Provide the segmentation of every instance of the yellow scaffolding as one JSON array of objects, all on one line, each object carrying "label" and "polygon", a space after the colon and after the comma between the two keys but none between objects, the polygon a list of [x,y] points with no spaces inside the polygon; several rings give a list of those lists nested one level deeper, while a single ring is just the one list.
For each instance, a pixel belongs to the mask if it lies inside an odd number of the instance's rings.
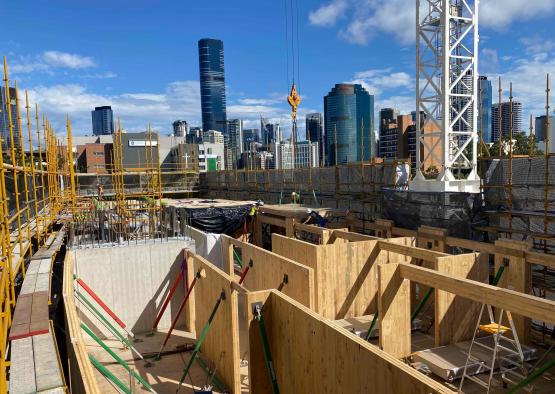
[{"label": "yellow scaffolding", "polygon": [[35,113],[39,155],[37,164],[33,147],[33,135],[28,93],[25,91],[25,103],[29,152],[27,157],[26,152],[18,85],[15,81],[13,89],[10,84],[7,62],[5,56],[3,62],[5,103],[5,109],[8,121],[8,141],[0,140],[0,208],[2,215],[0,222],[0,242],[2,253],[0,257],[0,392],[7,392],[7,373],[10,363],[7,359],[7,350],[9,334],[12,322],[12,314],[16,303],[15,290],[15,278],[18,272],[25,276],[25,259],[33,253],[32,243],[34,237],[39,247],[47,235],[53,220],[63,208],[64,200],[59,182],[63,173],[59,167],[60,159],[59,143],[46,117],[43,115],[43,126],[45,149],[46,172],[44,166],[38,106]]}]

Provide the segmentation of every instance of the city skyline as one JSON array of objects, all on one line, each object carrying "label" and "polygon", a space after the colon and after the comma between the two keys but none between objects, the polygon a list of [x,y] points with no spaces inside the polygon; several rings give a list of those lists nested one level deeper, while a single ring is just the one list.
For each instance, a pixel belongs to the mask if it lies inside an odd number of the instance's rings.
[{"label": "city skyline", "polygon": [[[283,19],[283,5],[254,3],[248,0],[242,8],[223,3],[217,21],[236,20],[232,23],[220,23],[204,26],[194,17],[206,13],[209,5],[188,5],[166,2],[154,10],[141,2],[130,12],[121,4],[114,5],[113,13],[122,23],[100,32],[87,32],[90,22],[77,18],[66,27],[81,37],[81,44],[67,37],[55,22],[63,19],[67,25],[68,18],[39,3],[35,6],[42,11],[35,16],[25,14],[25,7],[15,4],[7,4],[8,28],[16,32],[17,41],[1,42],[11,65],[11,79],[16,78],[30,88],[30,98],[48,112],[57,129],[63,130],[65,108],[71,108],[75,133],[91,135],[90,112],[95,106],[112,105],[115,116],[121,117],[123,127],[131,131],[142,130],[150,123],[163,134],[171,133],[173,120],[184,119],[192,126],[201,126],[200,94],[196,42],[205,35],[223,40],[226,48],[226,72],[228,96],[228,118],[243,119],[245,128],[257,127],[261,116],[281,124],[284,137],[288,136],[291,122],[285,98],[288,88],[285,77],[286,59],[283,37],[285,28],[278,23],[273,26],[262,18],[252,19],[253,11]],[[360,10],[369,20],[360,32],[355,29],[357,19],[350,1],[307,1],[300,5],[300,33],[301,49],[299,89],[304,101],[299,108],[299,130],[304,131],[304,116],[310,112],[323,112],[323,98],[331,85],[344,82],[361,83],[376,99],[376,112],[385,107],[398,108],[403,114],[414,110],[414,30],[391,28],[398,23],[376,24],[397,9],[394,21],[414,24],[404,0],[389,1],[378,10],[374,4]],[[544,1],[532,4],[522,13],[513,5],[507,6],[497,15],[491,11],[497,0],[482,4],[481,14],[480,73],[489,76],[493,83],[493,104],[497,101],[497,76],[502,75],[505,102],[508,97],[509,80],[514,82],[515,99],[523,103],[523,119],[532,111],[535,116],[543,115],[544,76],[548,71],[555,75],[555,44],[549,37],[554,35],[555,27],[548,23],[555,9],[555,1]],[[40,23],[39,16],[52,16],[48,47],[40,47],[19,21],[29,17],[28,24]],[[173,15],[187,14],[188,28],[184,30],[162,25],[171,8]],[[253,30],[264,28],[265,38],[232,29],[241,21],[249,21]],[[124,30],[140,38],[124,49],[114,38]],[[150,39],[142,39],[148,33],[139,22],[147,18],[154,23],[157,34]],[[103,2],[92,5],[81,5],[74,15],[97,12]],[[534,33],[523,37],[508,27],[516,23],[517,16],[521,32],[534,28]],[[325,67],[319,60],[323,48],[333,54]],[[167,40],[178,35],[180,40]],[[114,43],[100,45],[103,40]],[[340,65],[333,60],[341,58]]]}]

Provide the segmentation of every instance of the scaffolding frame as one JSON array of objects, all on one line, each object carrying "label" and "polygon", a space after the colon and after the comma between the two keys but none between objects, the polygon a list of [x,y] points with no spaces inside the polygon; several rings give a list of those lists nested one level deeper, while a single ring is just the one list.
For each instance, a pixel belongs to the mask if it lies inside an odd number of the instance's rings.
[{"label": "scaffolding frame", "polygon": [[[26,154],[20,95],[17,80],[11,89],[6,56],[3,61],[4,88],[6,101],[5,110],[8,116],[8,137],[10,141],[1,141],[0,158],[0,208],[2,212],[2,219],[0,223],[0,241],[2,252],[0,266],[0,392],[7,392],[7,378],[10,365],[7,355],[9,332],[11,327],[16,300],[15,290],[17,277],[25,277],[25,264],[33,253],[34,246],[39,249],[48,236],[55,217],[63,210],[66,196],[60,183],[65,175],[62,168],[57,165],[67,159],[59,157],[64,153],[58,147],[60,143],[45,115],[43,115],[43,135],[45,139],[45,163],[43,160],[38,106],[35,104],[36,136],[38,143],[38,164],[33,147],[33,131],[31,121],[31,109],[27,91],[25,91],[25,102],[28,154]],[[13,98],[10,92],[13,88]]]}]

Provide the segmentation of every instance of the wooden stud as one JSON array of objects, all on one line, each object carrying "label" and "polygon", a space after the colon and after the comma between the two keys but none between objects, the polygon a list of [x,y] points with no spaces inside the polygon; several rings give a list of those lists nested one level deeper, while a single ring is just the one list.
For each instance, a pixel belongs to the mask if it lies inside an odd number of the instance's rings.
[{"label": "wooden stud", "polygon": [[[434,330],[435,346],[442,346],[471,339],[474,333],[481,304],[442,290],[436,290],[434,293],[434,301],[435,317]],[[434,265],[437,271],[455,277],[470,279],[487,284],[488,276],[488,265],[487,260],[484,260],[479,253],[465,254],[438,258]]]},{"label": "wooden stud", "polygon": [[397,358],[402,358],[411,354],[410,287],[410,282],[400,276],[399,264],[382,264],[378,266],[378,289],[379,337],[380,348],[389,354]]},{"label": "wooden stud", "polygon": [[[505,239],[500,239],[495,241],[496,252],[495,255],[495,273],[504,264],[504,271],[497,286],[512,290],[526,294],[530,294],[532,289],[531,266],[525,262],[525,253],[531,248],[529,243]],[[530,338],[531,321],[529,318],[513,313],[513,317],[519,340],[523,343],[530,343]]]}]

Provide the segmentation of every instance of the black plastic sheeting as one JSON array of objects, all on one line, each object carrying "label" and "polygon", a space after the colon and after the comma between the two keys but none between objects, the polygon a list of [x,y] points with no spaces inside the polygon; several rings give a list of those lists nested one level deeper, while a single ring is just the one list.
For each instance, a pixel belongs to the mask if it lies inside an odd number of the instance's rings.
[{"label": "black plastic sheeting", "polygon": [[249,204],[240,206],[228,207],[189,208],[182,208],[181,211],[188,215],[186,219],[193,227],[205,232],[221,234],[232,235],[243,226],[253,205]]},{"label": "black plastic sheeting", "polygon": [[451,192],[437,193],[403,191],[392,189],[382,189],[382,217],[394,221],[396,226],[415,230],[422,225],[444,228],[448,229],[450,235],[474,240],[476,236],[473,231],[473,227],[484,224],[483,217],[480,213],[480,194]]}]

